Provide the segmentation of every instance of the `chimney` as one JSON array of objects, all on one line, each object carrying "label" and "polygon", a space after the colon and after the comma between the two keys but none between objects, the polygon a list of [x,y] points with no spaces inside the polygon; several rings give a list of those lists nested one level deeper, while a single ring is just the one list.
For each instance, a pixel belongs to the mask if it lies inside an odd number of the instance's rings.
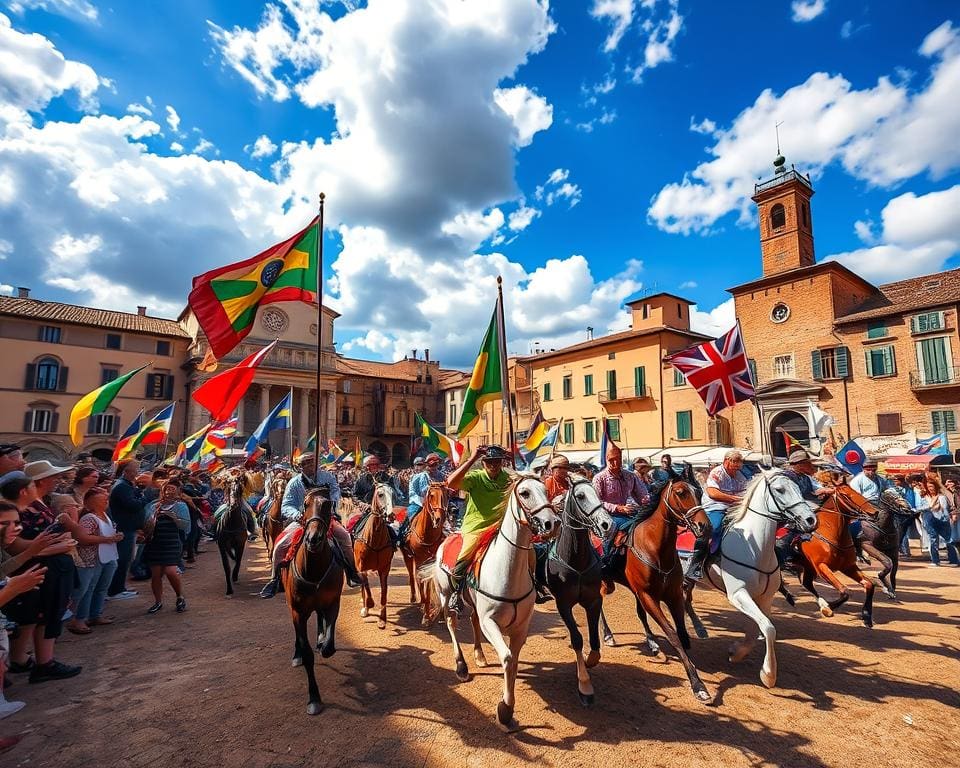
[{"label": "chimney", "polygon": [[17,297],[21,299],[30,299],[30,288],[26,287],[17,287]]},{"label": "chimney", "polygon": [[140,316],[146,316],[147,312],[147,308],[146,306],[138,305],[137,310],[137,314]]},{"label": "chimney", "polygon": [[418,350],[417,349],[413,349],[412,351],[412,355],[413,355],[412,359],[415,360],[417,359],[417,354]]},{"label": "chimney", "polygon": [[430,359],[430,357],[429,352],[431,351],[427,347],[424,351],[425,357],[425,361],[429,363]]}]

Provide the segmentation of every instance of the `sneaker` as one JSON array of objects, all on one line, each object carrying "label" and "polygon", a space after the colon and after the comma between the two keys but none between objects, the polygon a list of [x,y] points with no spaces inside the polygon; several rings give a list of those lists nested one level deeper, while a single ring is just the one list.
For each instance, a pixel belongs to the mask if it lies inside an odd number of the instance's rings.
[{"label": "sneaker", "polygon": [[161,610],[163,606],[162,602],[155,602],[147,611],[148,614],[155,614]]},{"label": "sneaker", "polygon": [[270,599],[274,597],[278,588],[278,580],[272,578],[262,589],[258,596],[264,599]]},{"label": "sneaker", "polygon": [[185,611],[187,607],[186,599],[181,596],[176,599],[176,609],[175,607],[176,612],[181,613]]},{"label": "sneaker", "polygon": [[68,679],[80,674],[82,670],[81,666],[68,665],[54,660],[46,664],[40,665],[36,665],[30,675],[29,680],[30,684],[44,682],[54,680]]},{"label": "sneaker", "polygon": [[26,662],[22,664],[11,660],[8,665],[7,671],[9,673],[17,674],[31,672],[35,666],[35,660],[30,656]]},{"label": "sneaker", "polygon": [[22,709],[26,706],[24,702],[16,701],[7,701],[0,695],[0,720],[14,714]]},{"label": "sneaker", "polygon": [[131,590],[124,590],[124,591],[111,596],[107,596],[106,600],[125,600],[132,599],[138,596],[138,592]]}]

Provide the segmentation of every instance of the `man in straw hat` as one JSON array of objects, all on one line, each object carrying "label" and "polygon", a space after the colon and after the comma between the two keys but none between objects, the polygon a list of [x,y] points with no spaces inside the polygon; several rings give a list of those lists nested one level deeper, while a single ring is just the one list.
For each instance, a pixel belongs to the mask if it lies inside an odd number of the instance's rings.
[{"label": "man in straw hat", "polygon": [[[822,497],[828,496],[831,492],[830,488],[822,486],[814,476],[816,468],[811,457],[805,449],[796,449],[789,454],[784,474],[792,480],[797,485],[802,497],[815,509],[820,506]],[[801,534],[788,526],[789,533],[776,542],[775,551],[781,568],[791,553],[798,538],[809,540],[809,535]]]}]

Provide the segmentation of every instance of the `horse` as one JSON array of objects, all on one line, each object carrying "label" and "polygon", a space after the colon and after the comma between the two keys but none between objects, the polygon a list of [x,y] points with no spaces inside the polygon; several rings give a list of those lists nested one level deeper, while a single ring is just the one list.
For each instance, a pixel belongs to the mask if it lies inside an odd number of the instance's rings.
[{"label": "horse", "polygon": [[878,503],[874,505],[878,510],[875,519],[862,519],[861,531],[858,538],[863,549],[880,562],[881,570],[878,576],[884,593],[892,599],[896,600],[896,580],[899,564],[899,552],[900,530],[896,516],[909,516],[914,513],[908,502],[893,489],[889,488],[882,492]]},{"label": "horse", "polygon": [[[484,667],[486,663],[480,644],[480,632],[498,653],[503,673],[503,693],[497,708],[497,721],[505,730],[514,726],[515,686],[520,652],[526,640],[535,602],[535,588],[529,565],[532,535],[541,535],[551,538],[558,530],[561,521],[552,508],[543,484],[536,475],[523,473],[514,475],[507,491],[503,518],[487,549],[475,581],[469,581],[463,585],[464,604],[473,611],[474,653],[478,665]],[[458,617],[447,609],[454,584],[442,566],[446,547],[457,538],[449,537],[440,545],[436,562],[422,567],[417,576],[428,586],[431,606],[436,605],[435,616],[442,608],[452,643],[456,676],[462,682],[469,680],[470,676],[456,633]]]},{"label": "horse", "polygon": [[328,536],[332,515],[332,504],[323,488],[309,490],[305,499],[305,518],[302,544],[288,567],[283,571],[282,580],[295,632],[295,644],[292,666],[302,666],[306,672],[308,687],[308,699],[307,714],[318,715],[323,706],[314,671],[314,655],[308,635],[308,621],[316,613],[318,625],[317,648],[323,658],[330,658],[335,652],[335,632],[344,581],[343,569],[333,552]]},{"label": "horse", "polygon": [[[809,539],[800,543],[797,561],[801,585],[816,598],[822,615],[831,618],[835,610],[849,599],[849,592],[836,576],[837,571],[860,583],[865,588],[865,598],[861,611],[861,619],[867,627],[873,627],[872,608],[875,585],[860,569],[857,562],[856,546],[848,523],[857,520],[869,522],[877,516],[876,508],[866,499],[847,485],[834,486],[818,511],[819,526]],[[829,601],[819,595],[813,583],[816,577],[822,577],[840,593],[837,599]]]},{"label": "horse", "polygon": [[[709,702],[711,697],[687,653],[691,646],[684,619],[685,604],[682,565],[676,546],[678,525],[686,525],[698,535],[707,521],[695,487],[685,480],[672,479],[652,492],[651,504],[628,532],[629,545],[624,570],[615,575],[615,580],[629,588],[635,597],[637,615],[645,630],[647,650],[653,656],[661,651],[649,626],[648,615],[653,617],[675,650],[683,665],[695,697],[702,702]],[[661,603],[665,603],[674,621],[672,625],[661,608]],[[612,640],[612,634],[604,619],[604,631]]]},{"label": "horse", "polygon": [[282,501],[286,486],[291,478],[291,473],[284,471],[277,471],[272,476],[270,482],[270,506],[265,510],[261,525],[261,531],[267,550],[268,559],[272,559],[273,551],[277,540],[285,527],[281,512]]},{"label": "horse", "polygon": [[[233,595],[233,583],[238,581],[241,563],[248,535],[244,515],[244,480],[242,475],[235,475],[226,481],[225,489],[226,495],[224,503],[227,508],[225,512],[216,519],[215,532],[225,577],[227,597]],[[231,574],[230,559],[234,561]]]},{"label": "horse", "polygon": [[429,607],[426,590],[416,581],[415,572],[422,566],[435,557],[438,548],[444,536],[444,524],[447,511],[449,493],[442,482],[430,482],[422,508],[409,531],[407,542],[401,549],[405,565],[409,574],[411,594],[411,603],[418,602],[417,587],[419,585],[419,600],[423,613],[421,623],[423,627],[429,624]]},{"label": "horse", "polygon": [[[817,525],[817,515],[802,497],[797,485],[780,469],[760,471],[747,487],[743,501],[727,515],[722,529],[719,552],[708,559],[700,584],[704,583],[726,594],[728,601],[757,624],[767,647],[760,674],[761,682],[768,688],[775,687],[777,678],[777,663],[775,650],[776,630],[769,617],[772,601],[781,583],[780,567],[774,551],[777,527],[787,521],[803,532],[813,531]],[[743,640],[730,645],[730,662],[741,662],[749,653],[757,637],[756,631],[746,630]],[[706,637],[708,633],[692,607],[692,587],[685,590],[685,608],[699,636]]]},{"label": "horse", "polygon": [[[546,568],[548,585],[555,598],[558,612],[568,630],[572,647],[576,655],[578,695],[584,707],[594,704],[595,694],[588,670],[600,662],[599,618],[602,606],[600,560],[591,542],[590,532],[603,540],[613,528],[612,519],[601,503],[590,481],[581,475],[570,474],[570,486],[563,504],[560,533],[550,547]],[[583,655],[583,638],[573,613],[574,605],[580,605],[586,613],[590,647],[590,652],[585,661]]]},{"label": "horse", "polygon": [[366,618],[375,604],[367,575],[367,571],[377,571],[380,583],[380,610],[377,624],[379,629],[386,628],[386,613],[388,582],[395,547],[387,526],[393,516],[393,489],[389,484],[376,483],[374,490],[370,511],[362,527],[355,528],[353,532],[356,565],[361,577],[361,603],[360,616]]}]

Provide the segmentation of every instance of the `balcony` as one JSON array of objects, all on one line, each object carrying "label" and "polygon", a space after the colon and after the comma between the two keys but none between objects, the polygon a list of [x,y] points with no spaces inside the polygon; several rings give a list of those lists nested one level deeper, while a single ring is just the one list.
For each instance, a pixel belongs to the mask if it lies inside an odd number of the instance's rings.
[{"label": "balcony", "polygon": [[619,388],[615,390],[603,390],[598,393],[598,399],[601,404],[620,403],[644,399],[652,397],[652,391],[650,387],[632,387]]},{"label": "balcony", "polygon": [[793,180],[799,181],[806,186],[812,189],[812,183],[809,178],[809,176],[805,176],[793,168],[792,169],[776,175],[772,178],[766,181],[755,184],[755,194],[762,192]]},{"label": "balcony", "polygon": [[960,386],[960,366],[955,364],[931,374],[924,371],[911,371],[909,375],[910,379],[910,386],[913,391],[924,391],[941,388]]}]

